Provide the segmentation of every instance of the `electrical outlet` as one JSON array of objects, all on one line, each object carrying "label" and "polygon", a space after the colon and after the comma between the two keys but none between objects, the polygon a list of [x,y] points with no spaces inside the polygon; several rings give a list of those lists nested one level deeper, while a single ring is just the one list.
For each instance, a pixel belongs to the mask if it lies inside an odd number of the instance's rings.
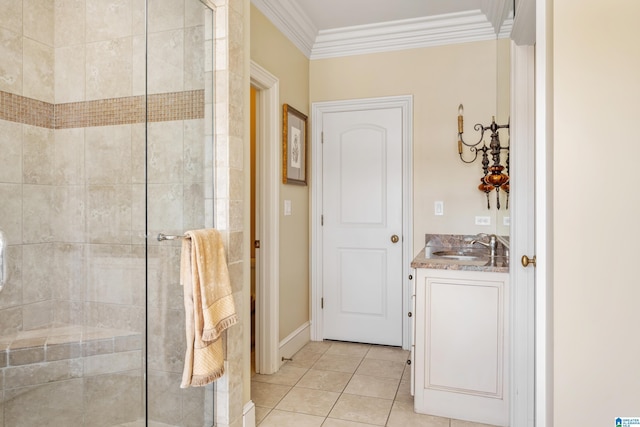
[{"label": "electrical outlet", "polygon": [[510,226],[510,218],[509,216],[505,216],[504,218],[503,216],[503,225],[506,226]]},{"label": "electrical outlet", "polygon": [[476,216],[475,219],[475,225],[487,226],[491,225],[491,217],[487,216]]},{"label": "electrical outlet", "polygon": [[440,216],[444,215],[444,210],[443,201],[435,201],[434,204],[434,215]]}]

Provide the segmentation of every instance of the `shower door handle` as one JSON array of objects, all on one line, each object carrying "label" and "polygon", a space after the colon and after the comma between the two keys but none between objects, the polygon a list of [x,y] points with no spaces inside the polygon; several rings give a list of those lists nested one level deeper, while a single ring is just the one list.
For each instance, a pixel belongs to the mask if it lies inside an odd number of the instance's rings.
[{"label": "shower door handle", "polygon": [[1,292],[8,278],[7,275],[7,241],[4,234],[0,229],[0,290]]}]

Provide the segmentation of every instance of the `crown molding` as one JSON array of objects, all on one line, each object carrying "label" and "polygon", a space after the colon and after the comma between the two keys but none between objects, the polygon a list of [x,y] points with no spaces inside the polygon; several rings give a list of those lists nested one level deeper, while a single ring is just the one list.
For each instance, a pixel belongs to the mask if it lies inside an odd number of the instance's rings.
[{"label": "crown molding", "polygon": [[491,23],[496,33],[500,33],[504,31],[503,25],[507,19],[509,19],[512,14],[512,8],[513,0],[483,0],[482,11],[486,16],[487,20]]},{"label": "crown molding", "polygon": [[294,0],[251,0],[251,3],[257,8],[288,38],[306,57],[310,58],[318,30],[310,19]]},{"label": "crown molding", "polygon": [[482,11],[475,10],[464,12],[428,17],[394,21],[382,23],[350,27],[333,30],[320,31],[317,37],[311,53],[310,59],[319,59],[418,48],[475,41],[494,40],[496,36],[495,30]]},{"label": "crown molding", "polygon": [[513,21],[513,29],[511,35],[511,37],[517,45],[534,45],[535,41],[535,31],[536,19],[535,0],[517,0],[515,4],[515,17]]},{"label": "crown molding", "polygon": [[[488,7],[484,10],[477,10],[427,17],[392,21],[373,24],[318,31],[312,21],[294,0],[251,0],[252,4],[259,9],[309,60],[374,53],[477,41],[483,41],[510,37],[513,19],[504,20],[508,0],[499,0],[500,7]],[[501,21],[500,32],[496,34],[495,26]],[[487,13],[492,14],[489,19]]]}]

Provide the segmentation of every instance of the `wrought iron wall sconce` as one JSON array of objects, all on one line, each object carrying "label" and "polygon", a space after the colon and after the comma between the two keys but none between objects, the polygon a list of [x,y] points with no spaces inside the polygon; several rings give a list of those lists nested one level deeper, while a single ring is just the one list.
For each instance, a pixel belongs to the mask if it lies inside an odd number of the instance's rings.
[{"label": "wrought iron wall sconce", "polygon": [[[465,163],[473,163],[478,157],[478,152],[482,152],[483,177],[480,179],[481,183],[477,188],[486,194],[487,200],[487,208],[490,209],[490,194],[494,189],[496,193],[496,201],[497,209],[500,209],[500,190],[504,191],[507,197],[506,202],[506,207],[508,210],[509,184],[509,145],[502,146],[499,137],[499,129],[505,129],[509,130],[509,124],[499,125],[495,123],[495,117],[492,117],[492,123],[488,126],[484,126],[479,123],[474,126],[475,131],[480,132],[480,136],[478,141],[470,144],[464,141],[463,136],[463,115],[464,109],[461,103],[458,109],[458,152],[461,160]],[[483,144],[484,133],[489,130],[491,131],[491,141],[488,147],[484,142]],[[469,161],[465,159],[463,153],[465,146],[469,148],[469,152],[474,155]],[[501,151],[506,151],[505,165],[501,164]],[[491,155],[491,161],[488,159]]]}]

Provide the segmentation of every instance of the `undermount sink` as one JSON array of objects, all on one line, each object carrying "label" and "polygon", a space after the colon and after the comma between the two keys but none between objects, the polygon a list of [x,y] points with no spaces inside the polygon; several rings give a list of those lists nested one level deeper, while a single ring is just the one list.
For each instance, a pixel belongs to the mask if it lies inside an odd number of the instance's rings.
[{"label": "undermount sink", "polygon": [[479,251],[475,249],[450,249],[446,250],[433,251],[432,255],[444,258],[459,260],[476,260],[486,258],[487,254],[483,252]]}]

